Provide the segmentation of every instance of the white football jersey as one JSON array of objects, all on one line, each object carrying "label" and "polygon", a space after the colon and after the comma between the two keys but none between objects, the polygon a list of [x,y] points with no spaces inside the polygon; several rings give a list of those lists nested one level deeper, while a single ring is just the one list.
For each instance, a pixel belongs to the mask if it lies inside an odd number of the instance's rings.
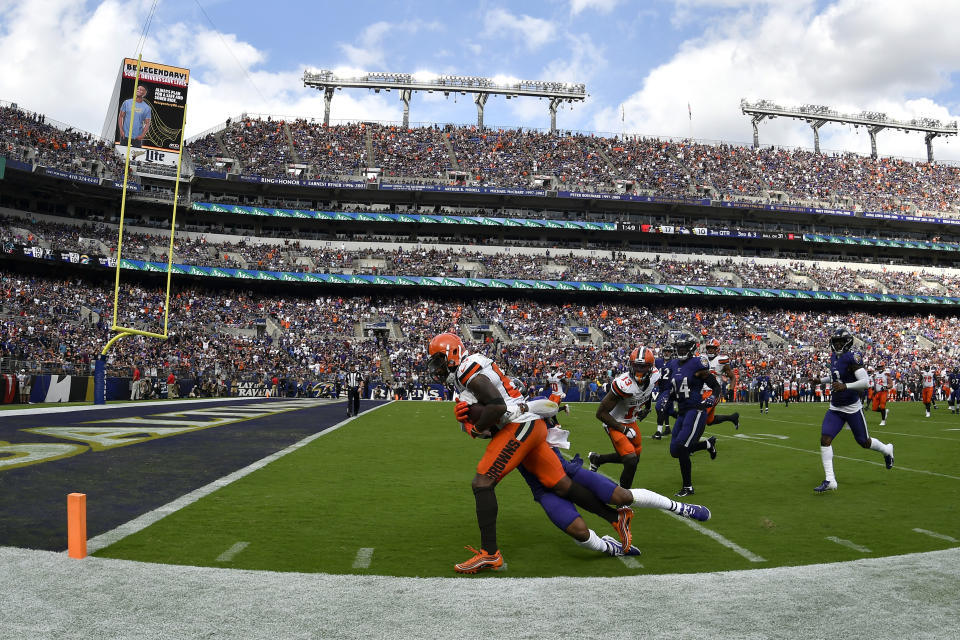
[{"label": "white football jersey", "polygon": [[632,375],[628,372],[620,375],[614,379],[611,385],[611,390],[618,398],[618,402],[609,413],[614,419],[623,424],[633,424],[636,420],[636,415],[640,408],[649,401],[660,379],[660,371],[653,371],[647,379],[646,385],[641,388]]},{"label": "white football jersey", "polygon": [[488,379],[499,393],[507,407],[507,411],[504,415],[500,425],[507,424],[503,421],[509,416],[519,413],[517,410],[523,399],[521,395],[512,385],[510,379],[505,376],[497,364],[489,358],[480,354],[471,354],[462,359],[460,365],[454,375],[454,386],[456,394],[460,399],[470,404],[478,402],[476,396],[467,386],[475,376],[480,375]]},{"label": "white football jersey", "polygon": [[711,372],[718,376],[723,374],[723,369],[729,364],[730,360],[728,356],[720,354],[718,354],[709,360]]},{"label": "white football jersey", "polygon": [[930,370],[923,373],[923,388],[931,388],[935,386],[935,375],[934,371]]},{"label": "white football jersey", "polygon": [[883,391],[888,389],[889,385],[890,373],[888,369],[883,371],[879,371],[874,374],[873,381],[875,391]]},{"label": "white football jersey", "polygon": [[564,396],[565,392],[563,386],[562,381],[564,377],[561,372],[557,371],[558,372],[547,373],[546,378],[550,391],[551,395],[557,395]]}]

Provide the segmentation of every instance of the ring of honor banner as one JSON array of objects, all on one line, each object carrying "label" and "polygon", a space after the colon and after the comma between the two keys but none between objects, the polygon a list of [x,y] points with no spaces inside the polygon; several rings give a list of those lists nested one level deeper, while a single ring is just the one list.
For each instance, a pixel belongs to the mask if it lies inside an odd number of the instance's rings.
[{"label": "ring of honor banner", "polygon": [[[173,165],[177,164],[184,121],[190,70],[172,66],[142,61],[136,98],[134,92],[138,64],[136,59],[124,58],[111,104],[112,119],[109,114],[103,137],[114,140],[116,152],[122,156],[126,148],[131,117],[133,122],[131,161],[145,161]],[[106,133],[108,127],[112,128],[112,133]]]}]

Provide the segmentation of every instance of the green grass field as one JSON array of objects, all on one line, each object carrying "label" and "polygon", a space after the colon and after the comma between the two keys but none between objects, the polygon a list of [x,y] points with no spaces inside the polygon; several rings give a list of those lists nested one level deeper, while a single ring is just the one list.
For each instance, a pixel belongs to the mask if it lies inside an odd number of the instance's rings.
[{"label": "green grass field", "polygon": [[[713,519],[697,526],[658,510],[638,509],[633,526],[635,543],[644,553],[632,564],[581,549],[549,522],[518,473],[512,473],[499,485],[499,542],[511,576],[607,576],[735,570],[841,561],[950,548],[960,539],[960,419],[942,407],[926,420],[921,405],[893,403],[888,427],[878,428],[878,414],[868,414],[872,436],[895,444],[896,468],[886,471],[881,454],[860,448],[846,429],[834,440],[835,466],[840,490],[819,496],[812,490],[823,478],[819,452],[819,432],[825,404],[773,405],[769,414],[761,416],[756,406],[723,405],[719,413],[742,411],[740,431],[727,422],[706,431],[718,437],[719,456],[712,462],[704,451],[692,458],[696,501],[712,508]],[[398,402],[378,409],[99,552],[98,556],[164,563],[266,570],[407,576],[453,576],[453,564],[470,556],[462,545],[480,546],[470,482],[485,443],[462,435],[453,419],[450,403]],[[670,457],[668,441],[648,438],[655,428],[652,416],[643,423],[644,447],[634,485],[671,496],[681,486],[677,461]],[[593,415],[596,404],[576,404],[562,423],[571,430],[572,452],[605,451],[613,449]],[[610,525],[587,513],[587,523],[601,535],[614,533]],[[355,563],[362,550],[372,550],[368,567],[354,568]],[[239,542],[249,543],[229,560],[217,558]],[[600,471],[617,479],[621,467],[607,464]]]}]

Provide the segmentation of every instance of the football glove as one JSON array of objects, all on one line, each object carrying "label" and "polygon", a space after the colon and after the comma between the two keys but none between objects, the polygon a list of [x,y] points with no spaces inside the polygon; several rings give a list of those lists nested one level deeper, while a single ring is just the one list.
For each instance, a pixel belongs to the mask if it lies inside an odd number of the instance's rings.
[{"label": "football glove", "polygon": [[701,407],[706,408],[714,407],[717,403],[717,397],[713,395],[709,396],[701,401]]},{"label": "football glove", "polygon": [[625,429],[624,434],[627,438],[631,440],[636,437],[636,432],[632,427]]},{"label": "football glove", "polygon": [[474,424],[465,421],[461,423],[461,429],[466,433],[472,437],[470,438],[490,439],[493,435],[488,431],[479,431]]},{"label": "football glove", "polygon": [[455,415],[458,422],[466,422],[469,412],[469,404],[464,401],[458,401],[455,405]]}]

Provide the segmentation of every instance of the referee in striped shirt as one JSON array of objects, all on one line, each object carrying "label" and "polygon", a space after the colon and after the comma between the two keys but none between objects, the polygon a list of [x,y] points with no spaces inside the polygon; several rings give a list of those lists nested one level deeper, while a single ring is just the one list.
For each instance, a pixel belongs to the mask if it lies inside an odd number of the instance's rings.
[{"label": "referee in striped shirt", "polygon": [[348,392],[348,402],[347,406],[348,412],[348,417],[355,416],[359,413],[360,407],[360,394],[363,383],[363,378],[358,370],[358,366],[354,364],[351,371],[346,375],[346,384]]}]

